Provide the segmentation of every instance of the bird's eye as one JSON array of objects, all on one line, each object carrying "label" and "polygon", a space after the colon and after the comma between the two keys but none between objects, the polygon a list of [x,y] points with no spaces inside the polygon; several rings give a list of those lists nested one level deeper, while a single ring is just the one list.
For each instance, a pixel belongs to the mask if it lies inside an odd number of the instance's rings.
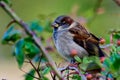
[{"label": "bird's eye", "polygon": [[67,22],[65,21],[61,22],[64,24]]}]

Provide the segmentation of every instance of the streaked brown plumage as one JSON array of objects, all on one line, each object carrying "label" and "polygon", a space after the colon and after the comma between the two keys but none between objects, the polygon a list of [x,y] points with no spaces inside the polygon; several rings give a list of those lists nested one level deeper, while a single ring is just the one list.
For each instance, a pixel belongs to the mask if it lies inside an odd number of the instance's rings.
[{"label": "streaked brown plumage", "polygon": [[[103,51],[100,49],[99,44],[100,39],[98,38],[94,35],[86,30],[85,27],[84,27],[79,23],[75,21],[71,18],[68,16],[61,16],[57,17],[55,21],[54,21],[52,25],[54,28],[53,38],[55,43],[55,45],[59,53],[66,59],[70,58],[71,59],[73,58],[70,55],[70,49],[76,49],[78,53],[78,56],[81,58],[85,57],[83,56],[97,55],[101,57],[104,56]],[[73,48],[71,44],[73,44],[74,47]]]}]

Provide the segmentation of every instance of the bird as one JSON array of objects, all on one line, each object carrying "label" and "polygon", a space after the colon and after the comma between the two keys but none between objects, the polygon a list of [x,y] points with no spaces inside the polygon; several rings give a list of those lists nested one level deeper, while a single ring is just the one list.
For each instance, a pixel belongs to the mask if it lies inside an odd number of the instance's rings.
[{"label": "bird", "polygon": [[77,56],[81,58],[84,58],[86,56],[95,56],[104,57],[104,53],[101,49],[99,45],[100,38],[96,37],[95,35],[90,32],[77,21],[76,21],[69,16],[65,15],[60,15],[62,16],[59,16],[55,19],[51,25],[53,28],[53,40],[56,48],[59,54],[66,60],[71,62],[74,61],[74,57],[72,56],[71,55],[72,50],[73,50],[77,52]]}]

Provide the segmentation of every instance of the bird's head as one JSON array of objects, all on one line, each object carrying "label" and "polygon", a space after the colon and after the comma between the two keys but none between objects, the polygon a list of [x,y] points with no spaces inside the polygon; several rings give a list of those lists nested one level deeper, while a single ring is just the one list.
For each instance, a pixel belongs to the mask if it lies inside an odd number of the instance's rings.
[{"label": "bird's head", "polygon": [[58,16],[52,24],[52,28],[53,26],[55,30],[56,28],[56,30],[59,29],[61,29],[59,30],[67,28],[75,21],[73,19],[68,16],[59,16],[59,18]]}]

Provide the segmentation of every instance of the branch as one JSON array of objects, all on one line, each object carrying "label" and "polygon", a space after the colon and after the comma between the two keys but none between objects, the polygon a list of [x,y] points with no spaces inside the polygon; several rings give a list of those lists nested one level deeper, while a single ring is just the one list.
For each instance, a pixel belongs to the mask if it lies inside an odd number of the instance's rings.
[{"label": "branch", "polygon": [[22,69],[20,69],[21,71],[30,76],[34,78],[39,80],[40,79],[26,72]]},{"label": "branch", "polygon": [[32,66],[38,75],[40,79],[41,77],[41,76],[38,69],[37,69],[29,58],[28,57],[29,62]]},{"label": "branch", "polygon": [[34,32],[31,31],[28,25],[29,24],[27,24],[18,17],[15,13],[4,1],[0,1],[0,5],[12,19],[14,19],[16,22],[17,23],[24,29],[27,34],[33,38],[34,42],[40,49],[43,55],[44,57],[45,55],[45,57],[49,63],[51,67],[55,72],[59,79],[63,80],[61,73],[59,72],[54,62],[48,53],[42,45],[41,41],[39,39]]}]

